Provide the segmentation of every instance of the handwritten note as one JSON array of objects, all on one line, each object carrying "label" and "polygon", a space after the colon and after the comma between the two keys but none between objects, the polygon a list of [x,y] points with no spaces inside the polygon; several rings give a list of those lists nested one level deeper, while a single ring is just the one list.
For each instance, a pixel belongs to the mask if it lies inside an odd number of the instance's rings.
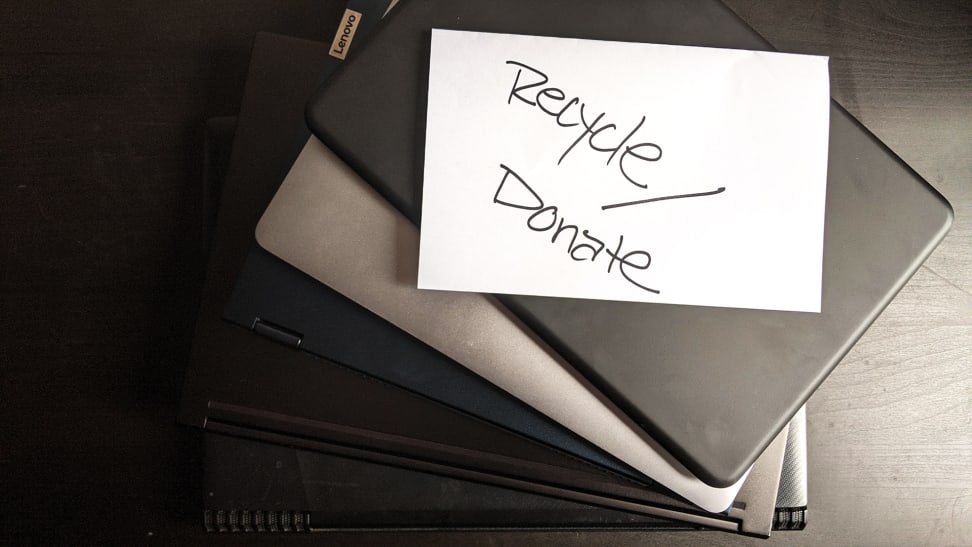
[{"label": "handwritten note", "polygon": [[813,312],[819,312],[829,125],[829,83],[826,57],[734,50],[436,30],[432,31],[419,274],[419,288]]}]

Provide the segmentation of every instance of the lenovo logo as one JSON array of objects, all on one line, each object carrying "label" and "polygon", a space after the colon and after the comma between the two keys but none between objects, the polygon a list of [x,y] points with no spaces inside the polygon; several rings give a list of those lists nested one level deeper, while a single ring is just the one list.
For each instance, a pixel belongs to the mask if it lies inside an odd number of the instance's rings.
[{"label": "lenovo logo", "polygon": [[336,33],[331,46],[330,55],[339,59],[344,60],[362,16],[361,13],[350,9],[346,9],[341,24]]}]

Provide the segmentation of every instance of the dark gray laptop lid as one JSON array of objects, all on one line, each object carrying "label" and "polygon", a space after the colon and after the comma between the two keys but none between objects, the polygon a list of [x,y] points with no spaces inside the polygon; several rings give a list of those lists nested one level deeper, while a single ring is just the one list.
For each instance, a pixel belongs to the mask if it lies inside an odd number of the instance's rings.
[{"label": "dark gray laptop lid", "polygon": [[[734,483],[767,446],[941,240],[951,222],[951,209],[942,197],[838,105],[832,103],[824,257],[822,313],[814,314],[516,296],[504,297],[504,301],[702,480],[718,486]],[[705,0],[524,1],[410,0],[393,12],[373,41],[321,88],[308,104],[308,122],[315,133],[416,223],[419,219],[423,144],[430,29],[439,28],[766,50],[771,47],[721,3]]]}]

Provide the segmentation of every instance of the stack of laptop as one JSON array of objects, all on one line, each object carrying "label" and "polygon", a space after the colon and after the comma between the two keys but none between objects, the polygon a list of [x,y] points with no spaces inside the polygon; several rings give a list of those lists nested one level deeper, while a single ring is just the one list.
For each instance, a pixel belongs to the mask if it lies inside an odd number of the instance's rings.
[{"label": "stack of laptop", "polygon": [[446,31],[486,33],[763,51],[772,48],[717,0],[507,1],[405,0],[389,11],[389,1],[351,0],[332,39],[319,43],[268,34],[256,36],[240,116],[210,124],[206,183],[214,218],[206,283],[179,420],[205,430],[205,527],[211,531],[289,531],[423,529],[711,529],[767,537],[773,529],[800,529],[806,524],[805,401],[942,238],[952,219],[948,203],[835,103],[829,103],[829,137],[819,313],[419,289],[419,248],[424,179],[438,139],[431,139],[434,37]]}]

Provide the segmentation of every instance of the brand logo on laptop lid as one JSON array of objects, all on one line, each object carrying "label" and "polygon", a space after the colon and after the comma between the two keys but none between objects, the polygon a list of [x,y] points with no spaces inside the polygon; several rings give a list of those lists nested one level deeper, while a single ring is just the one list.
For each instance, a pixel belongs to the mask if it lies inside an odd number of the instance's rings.
[{"label": "brand logo on laptop lid", "polygon": [[333,57],[343,60],[346,58],[347,52],[350,46],[362,17],[361,13],[351,9],[346,9],[341,23],[336,33],[330,48],[329,54]]}]

